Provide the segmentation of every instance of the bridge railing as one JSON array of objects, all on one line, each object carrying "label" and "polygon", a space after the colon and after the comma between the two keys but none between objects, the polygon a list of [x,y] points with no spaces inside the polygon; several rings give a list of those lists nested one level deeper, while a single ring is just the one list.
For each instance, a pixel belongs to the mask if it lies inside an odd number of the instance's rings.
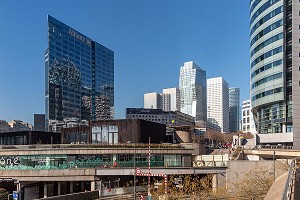
[{"label": "bridge railing", "polygon": [[298,167],[297,162],[299,159],[298,157],[297,159],[293,159],[290,165],[290,166],[287,179],[285,186],[284,191],[282,195],[282,200],[290,200],[294,199],[295,184],[296,172]]},{"label": "bridge railing", "polygon": [[243,149],[252,150],[287,150],[292,151],[294,150],[299,151],[300,149],[300,145],[299,147],[295,146],[291,146],[279,145],[258,145],[254,146],[243,146]]}]

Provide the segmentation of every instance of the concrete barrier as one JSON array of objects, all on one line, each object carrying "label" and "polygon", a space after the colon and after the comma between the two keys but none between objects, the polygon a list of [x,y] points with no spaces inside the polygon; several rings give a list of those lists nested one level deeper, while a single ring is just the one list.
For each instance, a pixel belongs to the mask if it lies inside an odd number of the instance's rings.
[{"label": "concrete barrier", "polygon": [[74,193],[65,195],[55,196],[45,198],[35,199],[38,200],[90,200],[99,199],[99,191],[86,191],[88,192]]}]

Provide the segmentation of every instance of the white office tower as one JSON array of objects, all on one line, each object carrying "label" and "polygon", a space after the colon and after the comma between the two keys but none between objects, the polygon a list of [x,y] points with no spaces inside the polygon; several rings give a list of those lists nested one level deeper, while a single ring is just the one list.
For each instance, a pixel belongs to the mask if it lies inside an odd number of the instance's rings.
[{"label": "white office tower", "polygon": [[179,111],[180,109],[180,92],[178,88],[166,88],[168,89],[163,89],[163,110],[166,111]]},{"label": "white office tower", "polygon": [[171,95],[169,94],[162,94],[162,110],[165,111],[170,111],[171,101],[170,103]]},{"label": "white office tower", "polygon": [[213,78],[207,79],[207,124],[208,128],[210,128],[223,132],[228,132],[229,130],[229,86],[227,82],[221,77],[215,77],[217,78]]},{"label": "white office tower", "polygon": [[152,93],[148,93],[144,94],[144,108],[149,109],[162,109],[162,98],[161,94],[154,92]]},{"label": "white office tower", "polygon": [[251,101],[249,100],[244,100],[242,103],[242,131],[245,133],[249,133],[256,134],[256,130],[254,121],[253,117],[253,113],[251,111]]},{"label": "white office tower", "polygon": [[203,70],[192,61],[188,62],[185,62],[183,66],[181,66],[180,71],[179,83],[180,97],[180,111],[186,114],[190,115],[194,117],[196,121],[206,121],[207,117],[207,113],[206,108],[207,110],[206,89],[206,71]]}]

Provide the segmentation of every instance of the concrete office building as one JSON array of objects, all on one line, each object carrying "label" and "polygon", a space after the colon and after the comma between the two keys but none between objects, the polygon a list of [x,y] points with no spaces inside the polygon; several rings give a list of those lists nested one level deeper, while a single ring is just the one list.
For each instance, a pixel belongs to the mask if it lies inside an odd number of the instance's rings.
[{"label": "concrete office building", "polygon": [[178,88],[166,88],[168,89],[163,89],[163,110],[166,111],[180,111],[180,92]]},{"label": "concrete office building", "polygon": [[10,126],[9,130],[10,132],[25,131],[33,130],[33,128],[32,124],[19,120],[13,120],[10,122],[8,122],[9,128]]},{"label": "concrete office building", "polygon": [[188,62],[185,62],[183,66],[181,66],[180,71],[179,83],[180,97],[180,111],[186,114],[190,115],[194,117],[196,121],[207,121],[207,110],[206,87],[206,71],[200,68],[197,64],[192,61]]},{"label": "concrete office building", "polygon": [[183,126],[185,125],[190,126],[194,124],[194,117],[191,116],[178,111],[164,111],[160,109],[151,109],[131,108],[127,108],[126,111],[126,119],[142,119],[148,121],[164,124],[168,127],[173,126]]},{"label": "concrete office building", "polygon": [[254,121],[252,112],[251,111],[251,101],[249,100],[244,100],[242,103],[242,126],[242,131],[245,133],[249,133],[256,134],[256,130]]},{"label": "concrete office building", "polygon": [[207,127],[209,128],[218,130],[218,129],[222,132],[228,132],[229,130],[229,92],[228,83],[221,77],[215,77],[217,78],[213,78],[207,79]]},{"label": "concrete office building", "polygon": [[295,147],[300,145],[300,82],[300,48],[299,37],[300,33],[299,26],[299,20],[300,2],[297,0],[252,0],[250,3],[250,35],[251,91],[251,99],[252,109],[258,133],[258,143],[277,143],[293,144]]},{"label": "concrete office building", "polygon": [[148,93],[144,94],[144,108],[149,109],[162,109],[162,98],[161,94],[154,92],[152,93]]},{"label": "concrete office building", "polygon": [[79,121],[84,120],[105,120],[114,118],[114,52],[72,28],[52,17],[48,15],[48,46],[45,52],[45,61],[46,75],[45,80],[46,84],[45,99],[46,121],[47,127],[51,122],[61,122],[68,118],[77,118]]},{"label": "concrete office building", "polygon": [[240,89],[238,88],[229,88],[229,132],[238,132],[239,130],[240,111]]}]

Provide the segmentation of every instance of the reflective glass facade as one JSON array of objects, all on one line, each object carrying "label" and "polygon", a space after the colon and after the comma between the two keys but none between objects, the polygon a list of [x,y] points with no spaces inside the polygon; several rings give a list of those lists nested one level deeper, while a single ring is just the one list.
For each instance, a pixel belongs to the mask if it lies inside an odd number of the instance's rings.
[{"label": "reflective glass facade", "polygon": [[207,120],[207,101],[206,94],[207,90],[206,83],[206,71],[203,70],[192,61],[190,62],[185,62],[184,65],[180,69],[179,85],[181,104],[180,111],[186,114],[190,115],[195,117],[196,122],[200,120],[205,121]]},{"label": "reflective glass facade", "polygon": [[112,119],[114,115],[114,52],[54,18],[48,15],[48,47],[45,52],[45,76],[46,86],[45,90],[46,110],[46,122],[48,125],[50,121],[63,121],[69,118],[76,118],[80,120],[89,120]]},{"label": "reflective glass facade", "polygon": [[[17,156],[13,155],[9,156],[0,156],[0,170],[51,170],[56,169],[54,170],[77,168],[89,168],[94,167],[96,168],[111,167],[114,165],[114,161],[116,161],[118,167],[134,167],[134,157],[136,160],[136,167],[148,167],[148,154],[104,154],[90,155],[84,154],[80,155],[76,154],[77,155],[31,155]],[[152,154],[150,157],[150,164],[152,167],[157,166],[157,167],[168,166],[176,166],[180,167],[184,166],[183,156],[178,154],[167,155],[159,154]]]}]

